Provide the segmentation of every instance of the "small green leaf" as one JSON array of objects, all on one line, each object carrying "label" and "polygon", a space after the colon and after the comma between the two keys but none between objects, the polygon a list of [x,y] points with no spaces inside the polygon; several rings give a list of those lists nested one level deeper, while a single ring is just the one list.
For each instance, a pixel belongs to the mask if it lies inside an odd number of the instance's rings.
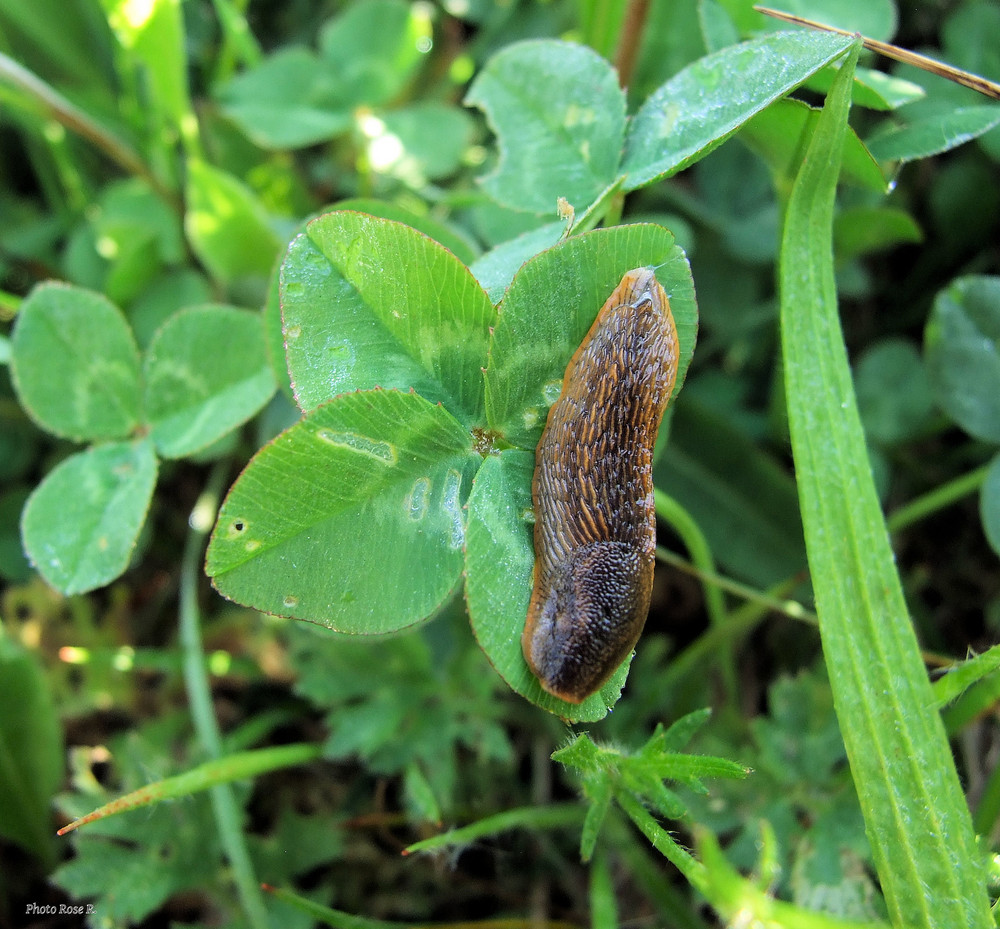
[{"label": "small green leaf", "polygon": [[352,111],[348,102],[326,72],[324,65],[315,53],[305,48],[282,48],[254,68],[236,76],[218,92],[219,101],[227,115],[259,146],[274,149],[299,148],[329,139],[349,130],[352,124]]},{"label": "small green leaf", "polygon": [[195,158],[187,161],[187,176],[185,228],[191,247],[212,275],[226,285],[245,277],[267,279],[282,243],[271,227],[268,215],[260,201],[246,185],[227,172]]},{"label": "small green leaf", "polygon": [[[856,105],[879,111],[890,111],[923,98],[927,92],[919,85],[885,72],[858,67],[855,71],[854,82],[852,88],[852,103]],[[804,85],[809,89],[825,94],[829,91],[838,67],[834,64],[814,74]]]},{"label": "small green leaf", "polygon": [[707,722],[711,715],[711,711],[708,707],[690,712],[670,725],[660,736],[660,743],[665,751],[672,752],[678,752],[686,746],[694,736]]},{"label": "small green leaf", "polygon": [[275,391],[275,378],[266,351],[261,314],[220,305],[209,305],[181,311],[170,318],[157,334],[149,348],[144,365],[146,414],[157,450],[164,457],[182,457],[201,450],[256,414]]},{"label": "small green leaf", "polygon": [[928,375],[917,349],[908,341],[901,339],[888,339],[871,345],[858,360],[855,372],[855,387],[860,415],[868,437],[879,444],[892,445],[912,437],[928,425],[933,409],[933,399]]},{"label": "small green leaf", "polygon": [[980,515],[985,534],[993,550],[1000,556],[1000,454],[993,459],[980,492]]},{"label": "small green leaf", "polygon": [[0,704],[5,708],[0,717],[0,835],[17,843],[38,857],[47,869],[57,861],[52,840],[50,803],[63,778],[63,750],[60,722],[46,678],[36,658],[5,636],[0,636]]},{"label": "small green leaf", "polygon": [[588,861],[592,858],[601,829],[606,819],[613,796],[611,780],[604,778],[596,778],[587,783],[587,795],[588,805],[580,839],[580,856],[583,861]]},{"label": "small green leaf", "polygon": [[[434,850],[454,845],[467,845],[483,838],[516,828],[523,828],[537,831],[545,829],[576,828],[581,820],[581,811],[576,803],[562,803],[545,806],[535,805],[507,810],[487,817],[460,828],[456,828],[410,845],[404,850],[405,854]],[[397,924],[393,929],[402,929],[413,924]]]},{"label": "small green leaf", "polygon": [[483,420],[483,376],[490,328],[497,314],[467,268],[438,243],[403,224],[349,211],[329,213],[308,224],[307,231],[292,243],[282,270],[282,310],[288,365],[297,401],[305,411],[344,391],[377,387],[415,390],[427,399],[442,402],[453,415],[470,425]]},{"label": "small green leaf", "polygon": [[990,442],[1000,442],[1000,277],[971,276],[958,279],[936,296],[925,334],[925,354],[937,402],[954,421],[969,434]]},{"label": "small green leaf", "polygon": [[842,261],[888,249],[904,243],[917,243],[923,241],[923,234],[919,226],[910,214],[903,210],[885,206],[858,207],[840,210],[834,220],[834,242],[838,260]]},{"label": "small green leaf", "polygon": [[257,453],[229,493],[220,512],[207,554],[206,571],[224,596],[266,612],[308,620],[346,633],[384,633],[412,625],[438,609],[461,578],[465,532],[462,509],[479,456],[472,452],[472,437],[446,410],[416,395],[389,391],[363,391],[338,397],[318,408]]},{"label": "small green leaf", "polygon": [[874,0],[861,4],[848,0],[790,0],[787,6],[781,8],[846,31],[885,41],[889,41],[895,34],[898,22],[898,16],[894,0]]},{"label": "small green leaf", "polygon": [[627,173],[626,190],[632,190],[674,174],[708,154],[750,118],[806,80],[814,72],[842,54],[850,46],[851,38],[828,33],[785,32],[767,35],[708,55],[683,69],[649,97],[629,125],[623,168]]},{"label": "small green leaf", "polygon": [[[774,102],[749,120],[740,131],[740,138],[765,159],[780,190],[786,197],[801,158],[802,145],[810,136],[819,111],[798,100],[784,99]],[[849,131],[845,147],[842,181],[884,194],[887,189],[886,181],[877,164],[853,131]]]},{"label": "small green leaf", "polygon": [[698,17],[707,52],[714,52],[738,43],[740,39],[739,30],[730,13],[723,5],[715,0],[702,0],[698,5]]},{"label": "small green leaf", "polygon": [[13,584],[21,584],[29,580],[32,574],[32,570],[24,552],[19,528],[20,518],[29,493],[26,487],[17,486],[0,494],[0,579]]},{"label": "small green leaf", "polygon": [[482,179],[483,187],[496,201],[513,208],[540,213],[553,211],[560,196],[582,210],[616,179],[625,125],[625,100],[613,68],[590,48],[550,40],[522,42],[507,46],[487,63],[470,87],[465,103],[483,108],[499,142],[500,162],[495,171]]},{"label": "small green leaf", "polygon": [[156,332],[165,321],[180,309],[212,302],[212,290],[206,276],[192,269],[180,269],[162,274],[151,283],[136,299],[128,309],[127,315],[141,349],[147,348]]},{"label": "small green leaf", "polygon": [[398,96],[420,64],[423,53],[430,48],[430,22],[425,8],[395,0],[367,0],[355,3],[324,26],[320,39],[321,54],[299,47],[281,48],[255,68],[235,77],[219,91],[218,97],[227,114],[260,146],[274,149],[297,148],[330,139],[351,129],[358,108],[383,106]]},{"label": "small green leaf", "polygon": [[106,297],[121,306],[127,306],[156,276],[164,266],[178,264],[185,259],[183,235],[179,216],[145,181],[134,178],[116,182],[108,186],[88,211],[86,232],[80,232],[71,251],[70,271],[89,267],[94,272],[74,279],[104,293]]},{"label": "small green leaf", "polygon": [[532,526],[531,476],[534,468],[532,452],[511,449],[486,459],[476,477],[468,506],[469,518],[466,547],[466,594],[472,628],[481,647],[496,670],[511,688],[532,702],[568,721],[593,721],[603,718],[620,695],[631,659],[631,654],[601,690],[578,705],[567,703],[545,692],[525,662],[521,649],[521,638],[531,592],[534,557]]},{"label": "small green leaf", "polygon": [[1000,105],[984,105],[957,107],[926,108],[921,111],[921,116],[901,126],[891,126],[877,132],[867,139],[866,143],[872,155],[880,161],[913,161],[948,151],[982,135],[1000,124]]},{"label": "small green leaf", "polygon": [[151,440],[99,445],[66,459],[47,475],[29,498],[22,517],[22,530],[25,547],[33,564],[51,585],[67,595],[93,590],[115,579],[126,569],[148,509],[156,478],[157,464]]},{"label": "small green leaf", "polygon": [[320,50],[341,95],[352,109],[361,104],[374,107],[386,104],[398,96],[419,66],[425,52],[430,49],[431,28],[428,9],[420,4],[405,3],[401,0],[364,0],[352,4],[341,14],[324,25],[320,37]]},{"label": "small green leaf", "polygon": [[470,115],[457,107],[434,101],[426,101],[388,112],[361,123],[362,130],[368,138],[367,148],[369,164],[375,172],[395,176],[414,189],[420,189],[430,180],[439,180],[455,172],[461,165],[462,157],[472,140],[474,127]]},{"label": "small green leaf", "polygon": [[668,295],[678,334],[680,353],[675,394],[682,383],[694,348],[697,327],[694,290],[687,261],[668,230],[647,223],[593,231],[567,240],[535,257],[518,272],[504,299],[492,339],[486,377],[486,402],[489,424],[510,443],[533,451],[540,437],[549,407],[558,395],[568,361],[587,333],[601,307],[629,270],[643,266],[656,268],[656,276]]},{"label": "small green leaf", "polygon": [[40,426],[58,435],[78,440],[126,437],[137,425],[139,413],[139,353],[130,329],[121,312],[101,295],[74,287],[51,282],[37,286],[21,305],[12,339],[13,380],[22,404]]},{"label": "small green leaf", "polygon": [[498,245],[493,248],[470,265],[470,270],[487,293],[491,301],[495,304],[500,302],[516,273],[526,261],[542,251],[556,244],[562,237],[566,228],[565,222],[557,221],[539,227]]},{"label": "small green leaf", "polygon": [[441,810],[433,790],[427,778],[416,763],[409,763],[404,770],[404,793],[409,814],[415,822],[441,823]]},{"label": "small green leaf", "polygon": [[[215,874],[222,865],[221,851],[208,796],[204,794],[176,804],[161,804],[120,820],[101,820],[73,839],[74,855],[54,873],[51,881],[77,900],[93,900],[93,911],[88,918],[89,926],[137,925],[172,896],[204,885],[206,875]],[[74,806],[94,802],[93,797],[79,793],[59,798],[63,806]],[[142,737],[133,735],[130,751],[137,754]]]}]

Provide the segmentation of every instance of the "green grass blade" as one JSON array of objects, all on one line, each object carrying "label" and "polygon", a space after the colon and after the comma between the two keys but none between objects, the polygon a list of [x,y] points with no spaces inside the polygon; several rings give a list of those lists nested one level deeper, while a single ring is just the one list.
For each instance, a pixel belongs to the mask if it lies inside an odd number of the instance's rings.
[{"label": "green grass blade", "polygon": [[872,480],[837,313],[832,253],[833,205],[849,106],[850,82],[859,46],[858,42],[830,91],[788,203],[781,253],[781,321],[789,421],[807,549],[823,644],[837,711],[882,886],[894,923],[913,927],[992,926],[971,821],[907,611]]},{"label": "green grass blade", "polygon": [[585,812],[578,803],[568,803],[516,808],[486,817],[463,827],[452,829],[427,839],[412,844],[402,851],[404,855],[434,850],[455,845],[464,845],[511,829],[524,828],[539,830],[575,825],[581,822]]},{"label": "green grass blade", "polygon": [[297,743],[233,754],[206,762],[184,773],[150,784],[119,798],[76,820],[58,830],[60,836],[88,823],[153,803],[185,796],[237,780],[250,779],[277,769],[303,764],[321,756],[323,747],[306,743]]}]

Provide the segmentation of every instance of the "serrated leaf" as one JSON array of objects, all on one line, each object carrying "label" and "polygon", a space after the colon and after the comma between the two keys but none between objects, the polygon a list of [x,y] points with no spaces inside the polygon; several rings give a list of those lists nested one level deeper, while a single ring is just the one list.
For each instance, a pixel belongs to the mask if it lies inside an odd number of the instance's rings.
[{"label": "serrated leaf", "polygon": [[436,241],[450,251],[465,265],[472,265],[479,253],[479,249],[472,235],[455,225],[447,224],[426,213],[419,213],[390,201],[359,197],[339,201],[331,207],[338,211],[343,210],[369,214],[373,216],[398,222],[411,227]]},{"label": "serrated leaf", "polygon": [[148,438],[133,442],[111,443],[97,446],[67,458],[49,473],[30,496],[22,516],[22,535],[30,560],[51,585],[67,595],[93,590],[115,579],[126,569],[147,512],[156,480],[157,466],[152,443]]},{"label": "serrated leaf", "polygon": [[850,46],[851,38],[827,33],[782,32],[768,35],[707,55],[682,70],[648,97],[628,127],[623,169],[627,174],[625,190],[632,190],[674,174],[708,154],[751,117],[803,82],[806,78],[842,54]]},{"label": "serrated leaf", "polygon": [[134,925],[140,922],[173,894],[205,885],[206,875],[215,873],[221,862],[219,843],[209,801],[206,795],[189,799],[183,804],[162,804],[138,814],[133,821],[123,820],[124,827],[113,837],[96,834],[96,823],[91,834],[81,834],[74,842],[75,856],[55,872],[51,880],[77,900],[94,900],[90,925]]},{"label": "serrated leaf", "polygon": [[680,751],[706,723],[711,715],[711,710],[707,707],[700,710],[692,711],[674,722],[662,735],[662,745],[665,751]]},{"label": "serrated leaf", "polygon": [[429,400],[442,402],[453,415],[470,425],[483,421],[483,367],[486,362],[490,326],[495,322],[495,310],[466,267],[438,243],[404,224],[344,210],[327,214],[309,223],[306,232],[293,241],[282,269],[281,299],[288,365],[298,404],[306,411],[344,391],[377,387],[413,389]]},{"label": "serrated leaf", "polygon": [[[954,701],[971,687],[992,675],[1000,668],[1000,645],[995,645],[982,654],[975,655],[948,668],[946,673],[935,681],[933,685],[936,706],[941,709]],[[1000,476],[999,456],[994,461],[983,487],[984,496],[987,486],[993,484],[989,492],[996,498]],[[991,505],[1000,508],[1000,499],[995,499]]]},{"label": "serrated leaf", "polygon": [[627,271],[640,266],[655,267],[657,278],[667,292],[678,333],[680,349],[675,394],[682,383],[694,348],[697,327],[694,291],[688,263],[669,231],[654,225],[638,224],[598,230],[571,238],[538,255],[520,269],[501,304],[499,319],[494,329],[486,375],[486,408],[489,425],[515,446],[533,450],[539,440],[549,407],[558,395],[568,361],[587,333],[601,307]]},{"label": "serrated leaf", "polygon": [[419,822],[441,823],[441,810],[430,784],[418,765],[414,763],[409,763],[404,770],[404,793],[409,814],[412,819]]},{"label": "serrated leaf", "polygon": [[137,424],[139,413],[139,353],[131,332],[121,312],[101,295],[79,288],[51,282],[37,286],[21,305],[12,337],[12,377],[22,405],[41,426],[54,434],[78,440],[126,437]]},{"label": "serrated leaf", "polygon": [[591,49],[565,42],[538,40],[511,44],[489,60],[471,86],[464,102],[483,108],[497,137],[501,160],[495,171],[480,180],[486,192],[498,202],[515,209],[541,213],[553,210],[560,196],[582,210],[616,179],[625,125],[625,98],[612,67]]},{"label": "serrated leaf", "polygon": [[936,296],[925,334],[925,354],[937,402],[954,421],[970,434],[990,442],[1000,442],[1000,277],[971,276],[957,279]]},{"label": "serrated leaf", "polygon": [[181,311],[170,318],[158,332],[150,346],[144,363],[145,407],[151,435],[160,454],[166,457],[181,457],[200,450],[248,420],[260,410],[274,392],[275,380],[266,350],[261,314],[220,305],[209,305]]},{"label": "serrated leaf", "polygon": [[587,789],[587,796],[589,803],[581,832],[580,845],[580,853],[582,861],[589,861],[592,857],[600,831],[606,818],[609,809],[613,794],[610,780],[605,778],[593,778]]},{"label": "serrated leaf", "polygon": [[445,410],[419,396],[391,391],[365,391],[340,396],[315,410],[257,453],[226,497],[208,549],[206,571],[224,596],[266,612],[308,620],[343,632],[382,633],[403,628],[431,615],[443,602],[460,578],[465,533],[462,509],[479,456],[473,452],[471,435]]}]

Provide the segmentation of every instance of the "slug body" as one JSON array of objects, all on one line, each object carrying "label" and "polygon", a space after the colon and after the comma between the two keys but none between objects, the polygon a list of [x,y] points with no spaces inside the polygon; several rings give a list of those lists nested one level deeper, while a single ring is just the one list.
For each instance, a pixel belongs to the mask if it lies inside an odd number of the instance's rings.
[{"label": "slug body", "polygon": [[655,525],[651,460],[657,432],[676,378],[679,343],[667,296],[650,268],[629,271],[602,308],[585,339],[568,363],[560,396],[551,408],[537,449],[532,492],[536,518],[534,530],[535,563],[533,588],[522,640],[524,658],[547,692],[576,704],[599,689],[637,643],[648,613],[654,569]]}]

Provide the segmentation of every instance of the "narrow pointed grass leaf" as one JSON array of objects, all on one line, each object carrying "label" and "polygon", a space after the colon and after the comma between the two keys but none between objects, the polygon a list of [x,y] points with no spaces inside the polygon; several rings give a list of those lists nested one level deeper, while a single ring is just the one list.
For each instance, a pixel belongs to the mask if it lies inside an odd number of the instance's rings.
[{"label": "narrow pointed grass leaf", "polygon": [[956,665],[934,683],[933,688],[938,709],[943,708],[954,701],[971,687],[1000,668],[1000,645],[995,645],[982,654],[973,657]]},{"label": "narrow pointed grass leaf", "polygon": [[780,272],[782,336],[789,422],[808,554],[824,650],[838,716],[881,883],[894,923],[913,927],[992,925],[971,822],[907,611],[872,479],[837,313],[832,251],[833,205],[845,133],[852,71],[860,45],[856,43],[832,88],[792,190],[783,235]]},{"label": "narrow pointed grass leaf", "polygon": [[436,836],[409,845],[404,851],[405,855],[457,845],[464,845],[495,834],[517,828],[537,830],[577,826],[584,817],[584,810],[576,803],[515,808],[489,816],[463,827],[449,830]]},{"label": "narrow pointed grass leaf", "polygon": [[61,828],[57,834],[62,835],[88,823],[164,800],[187,796],[228,782],[253,778],[271,771],[304,763],[322,756],[322,746],[300,743],[238,753],[207,762],[181,774],[145,786],[106,804]]}]

